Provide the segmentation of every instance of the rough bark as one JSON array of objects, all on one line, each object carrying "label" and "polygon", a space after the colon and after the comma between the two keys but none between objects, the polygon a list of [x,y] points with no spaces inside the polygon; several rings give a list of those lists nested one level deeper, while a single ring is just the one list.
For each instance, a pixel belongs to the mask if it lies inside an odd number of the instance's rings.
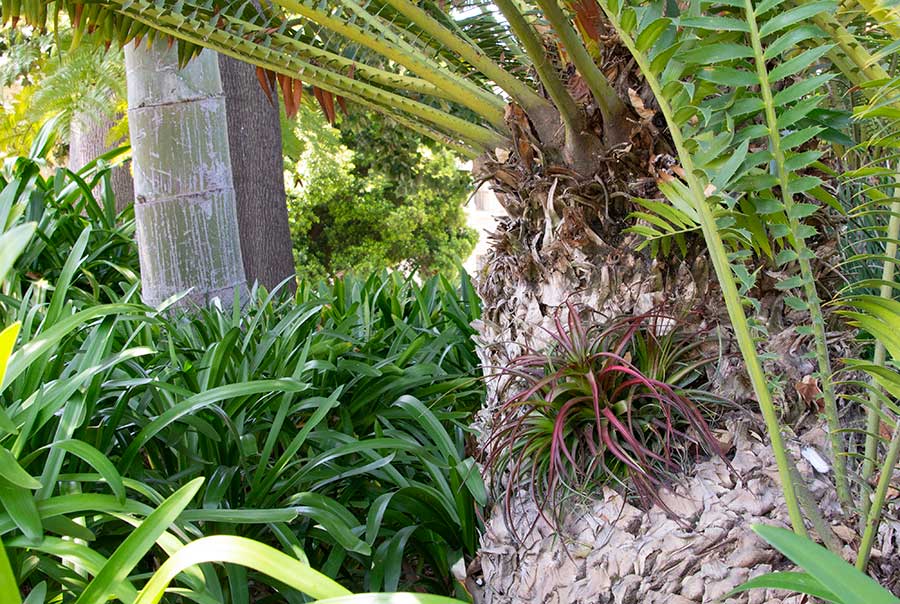
[{"label": "rough bark", "polygon": [[[719,361],[707,371],[717,394],[741,404],[754,396],[732,337],[722,298],[700,236],[689,236],[687,254],[673,252],[656,258],[637,248],[642,238],[627,231],[632,197],[661,198],[655,180],[676,162],[664,134],[648,121],[632,122],[629,145],[594,158],[587,173],[560,154],[547,153],[519,119],[527,143],[483,157],[476,165],[476,179],[489,181],[509,215],[499,222],[485,265],[476,277],[484,308],[479,329],[479,353],[488,376],[527,350],[539,351],[548,345],[557,315],[565,324],[568,302],[596,322],[658,309],[678,317],[690,312],[690,323],[698,328],[719,328],[722,349],[709,352]],[[609,492],[583,496],[589,502],[577,510],[561,534],[544,527],[523,544],[510,536],[509,525],[523,532],[539,518],[526,493],[513,496],[512,507],[520,511],[514,518],[504,518],[502,500],[489,511],[481,556],[485,602],[598,602],[708,602],[707,583],[718,582],[709,592],[721,596],[742,579],[764,571],[765,561],[742,567],[718,553],[691,558],[700,568],[665,570],[666,563],[677,563],[683,552],[666,546],[676,524],[659,509],[643,512],[632,507],[621,521],[615,521],[624,504],[622,498]],[[756,319],[769,328],[768,348],[779,355],[767,364],[767,372],[785,379],[786,399],[794,396],[794,385],[815,370],[804,356],[810,342],[800,340],[796,328],[804,319],[784,305],[784,294],[774,287],[774,278],[763,271],[755,294],[762,307]],[[743,475],[739,486],[728,476],[688,481],[691,497],[697,489],[740,490],[733,497],[774,497],[780,489],[773,469],[763,484]],[[736,513],[723,502],[708,504],[727,516],[730,552],[751,547],[748,520],[783,518],[783,507]],[[489,446],[494,411],[506,386],[501,379],[489,379],[487,402],[475,423],[483,448]],[[680,530],[679,537],[700,552],[723,536],[696,525]],[[798,400],[781,400],[786,423],[790,423]],[[741,597],[734,602],[764,602],[764,595]],[[497,494],[505,477],[491,477]],[[822,257],[822,265],[834,266],[834,258]],[[765,443],[754,454],[769,455]],[[696,577],[690,587],[681,585],[689,577]],[[724,463],[714,459],[701,467]]]},{"label": "rough bark", "polygon": [[[124,144],[124,140],[108,142],[109,133],[116,121],[104,114],[97,115],[84,112],[75,112],[71,121],[68,165],[69,169],[76,172],[100,155]],[[120,212],[134,200],[133,179],[130,172],[131,161],[128,161],[112,169],[110,175],[110,183],[115,198],[116,212]],[[101,189],[99,184],[95,191],[95,196],[100,195]]]},{"label": "rough bark", "polygon": [[[479,353],[488,376],[525,351],[540,351],[548,344],[556,316],[565,323],[569,302],[594,323],[658,309],[676,316],[689,314],[692,327],[718,329],[720,349],[707,352],[717,362],[706,370],[713,392],[754,412],[753,391],[732,335],[720,291],[700,235],[688,235],[687,253],[674,252],[656,257],[637,249],[643,238],[628,232],[633,197],[661,199],[656,181],[671,177],[677,163],[665,132],[651,120],[629,120],[621,126],[628,130],[630,143],[589,158],[588,169],[545,147],[522,117],[510,122],[519,135],[513,148],[484,155],[475,165],[476,179],[490,182],[509,216],[499,221],[486,262],[476,277],[484,308],[479,329]],[[690,520],[685,527],[658,508],[641,510],[626,504],[619,492],[582,493],[555,511],[569,516],[554,529],[542,521],[528,492],[513,493],[510,507],[516,511],[506,518],[502,498],[507,476],[487,474],[497,501],[488,512],[479,563],[468,568],[483,571],[480,601],[492,604],[519,602],[618,604],[641,602],[685,604],[714,601],[745,579],[786,563],[754,538],[749,526],[754,521],[785,523],[787,517],[775,466],[763,429],[751,442],[740,432],[735,435],[734,475],[720,458],[702,462],[677,480],[679,497],[665,501],[673,511]],[[825,450],[823,430],[810,432],[801,419],[815,412],[815,401],[801,400],[798,386],[815,373],[815,364],[808,353],[813,344],[798,328],[809,321],[804,311],[791,310],[777,286],[778,273],[761,269],[752,295],[760,302],[753,319],[767,328],[765,371],[784,385],[777,398],[784,425],[795,428],[801,439],[792,443],[795,452],[815,439],[818,450]],[[838,522],[830,477],[817,475],[801,460],[799,464],[828,520],[833,523],[849,558],[855,546],[851,530]],[[882,557],[869,569],[890,588],[897,589],[896,566],[900,526],[893,517],[883,527],[876,547]],[[817,284],[822,292],[836,291],[838,257],[828,229],[821,229],[823,239],[815,242]],[[487,402],[475,423],[483,450],[489,448],[496,408],[509,382],[489,378]],[[850,355],[852,340],[845,334],[830,334],[829,348],[834,359]],[[780,595],[758,591],[726,600],[735,603],[781,602]],[[653,97],[636,82],[630,85],[649,107]],[[525,534],[536,522],[539,527],[522,542],[513,533]]]},{"label": "rough bark", "polygon": [[[718,324],[725,315],[719,291],[701,241],[695,238],[684,260],[677,253],[655,259],[646,251],[636,251],[641,239],[637,234],[626,233],[631,197],[655,197],[655,182],[640,168],[649,164],[650,149],[635,148],[624,158],[610,157],[595,167],[595,174],[587,178],[570,169],[543,170],[529,169],[518,157],[492,158],[475,166],[476,180],[488,179],[509,216],[500,220],[477,284],[484,305],[480,330],[480,352],[485,367],[502,367],[526,349],[539,350],[549,341],[556,315],[565,314],[567,303],[594,313],[593,321],[643,313],[656,308],[672,313],[698,312],[692,321]],[[496,402],[488,397],[488,409]]]},{"label": "rough bark", "polygon": [[[548,171],[527,170],[512,156],[501,162],[495,157],[479,165],[480,176],[490,180],[509,216],[501,220],[485,264],[476,279],[483,302],[479,351],[488,375],[521,353],[546,347],[558,315],[565,324],[568,302],[596,322],[661,308],[677,316],[689,312],[692,326],[719,328],[719,349],[707,353],[718,361],[707,369],[714,393],[754,411],[753,392],[732,337],[721,296],[701,240],[689,238],[687,254],[673,253],[657,258],[636,249],[641,238],[626,232],[629,197],[658,197],[652,179],[619,161],[587,179],[564,170]],[[702,462],[676,481],[679,496],[665,501],[687,524],[682,526],[657,507],[644,511],[625,504],[621,495],[609,490],[573,498],[584,505],[562,508],[570,515],[557,532],[541,520],[528,492],[513,494],[511,519],[505,516],[501,498],[505,477],[489,476],[498,499],[487,516],[478,567],[483,571],[481,603],[490,604],[529,602],[592,604],[712,602],[748,578],[787,564],[754,537],[749,525],[755,522],[786,524],[787,517],[774,461],[763,429],[751,440],[740,430],[734,431],[734,475],[720,458]],[[806,316],[784,304],[784,293],[775,287],[778,276],[761,270],[754,293],[760,305],[754,317],[770,334],[762,346],[773,355],[765,363],[766,374],[778,377],[784,385],[778,401],[785,425],[795,427],[800,439],[792,442],[794,452],[812,445],[827,459],[825,433],[799,420],[813,413],[796,388],[816,370],[808,353],[813,343],[798,330]],[[840,523],[830,476],[815,475],[799,455],[794,455],[819,505],[845,543],[845,554],[850,558],[855,546],[850,528]],[[872,567],[876,576],[894,590],[900,525],[893,517],[884,524],[876,546],[881,556]],[[824,292],[835,286],[836,247],[827,239],[816,243],[818,285]],[[507,383],[490,378],[486,407],[475,422],[485,448],[497,403]],[[731,604],[782,602],[781,595],[762,591],[726,599]],[[833,358],[852,356],[852,339],[836,333],[829,345]],[[536,521],[538,528],[522,542],[513,537],[510,525],[522,536]]]},{"label": "rough bark", "polygon": [[235,189],[241,249],[246,277],[249,283],[257,282],[270,290],[289,278],[284,286],[293,292],[297,286],[293,278],[295,271],[284,184],[284,170],[277,94],[271,103],[260,87],[253,66],[223,55],[217,55],[226,99],[231,162]]},{"label": "rough bark", "polygon": [[152,48],[127,46],[125,51],[130,127],[136,196],[135,211],[144,300],[151,305],[156,305],[170,297],[191,290],[180,302],[205,305],[217,298],[227,305],[233,300],[236,290],[242,294],[246,285],[240,247],[225,114],[225,102],[215,53],[204,51],[183,69],[179,69],[176,48],[157,43]]},{"label": "rough bark", "polygon": [[[663,307],[676,314],[690,310],[699,313],[698,321],[717,321],[720,299],[705,255],[697,252],[684,261],[673,255],[661,260],[636,250],[640,238],[624,232],[630,195],[646,196],[644,174],[626,162],[611,161],[596,172],[596,178],[581,176],[572,168],[552,174],[547,171],[530,169],[515,157],[489,159],[477,167],[479,177],[490,179],[500,201],[510,215],[499,222],[493,245],[477,281],[484,308],[479,329],[479,353],[486,368],[509,366],[509,361],[527,350],[542,350],[549,342],[555,317],[561,316],[564,323],[568,303],[592,315],[591,322],[640,313]],[[600,538],[591,540],[574,557],[565,544],[568,536],[556,541],[547,532],[536,531],[523,545],[511,538],[508,525],[523,533],[538,518],[527,494],[514,497],[513,508],[521,510],[517,518],[505,518],[498,488],[493,488],[499,500],[488,516],[486,533],[482,539],[483,601],[487,603],[536,602],[608,602],[641,601],[585,594],[602,586],[604,576],[615,576],[618,571],[597,557],[608,550]],[[492,421],[499,394],[507,387],[500,379],[489,379],[487,405],[476,422],[484,444],[493,430]],[[602,500],[580,512],[586,526],[606,525]],[[573,527],[575,536],[584,528],[580,525]],[[633,158],[639,164],[638,149]]]},{"label": "rough bark", "polygon": [[[754,523],[790,526],[770,448],[761,439],[762,428],[744,420],[731,424],[723,436],[732,443],[731,467],[719,458],[702,462],[662,500],[681,517],[679,523],[657,506],[645,512],[631,505],[610,488],[591,501],[574,504],[561,532],[538,520],[538,527],[520,543],[511,535],[503,518],[493,515],[482,538],[481,565],[484,577],[471,577],[469,584],[476,592],[476,602],[487,604],[534,602],[569,604],[691,604],[721,602],[728,604],[799,604],[807,599],[772,590],[753,590],[722,600],[723,596],[748,579],[775,570],[791,570],[791,564],[749,530]],[[837,499],[829,477],[818,474],[799,452],[813,450],[824,457],[828,448],[827,434],[820,426],[787,443],[799,459],[798,468],[840,539],[844,558],[855,559],[854,530],[841,521]],[[900,521],[891,517],[882,524],[877,544],[878,557],[872,565],[874,573],[887,586],[896,587],[895,559],[900,551]],[[538,517],[527,496],[514,512],[517,526],[528,525]]]}]

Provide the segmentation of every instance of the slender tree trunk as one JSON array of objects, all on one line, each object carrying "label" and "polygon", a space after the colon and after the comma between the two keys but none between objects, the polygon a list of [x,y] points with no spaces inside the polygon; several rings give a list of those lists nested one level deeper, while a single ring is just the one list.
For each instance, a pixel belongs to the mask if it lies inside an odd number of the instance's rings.
[{"label": "slender tree trunk", "polygon": [[[226,99],[231,162],[236,196],[241,249],[246,277],[249,283],[258,282],[269,290],[295,275],[295,271],[284,184],[284,171],[280,122],[277,95],[273,97],[274,103],[270,102],[259,85],[254,67],[224,55],[217,55]],[[291,291],[295,291],[296,283],[292,278],[285,286]]]},{"label": "slender tree trunk", "polygon": [[172,296],[190,289],[182,303],[206,304],[218,297],[227,305],[233,298],[235,291],[244,292],[246,285],[240,247],[225,114],[225,102],[215,53],[204,51],[183,69],[179,69],[176,49],[157,42],[152,48],[127,46],[125,52],[128,89],[130,135],[132,142],[136,199],[135,210],[144,300],[153,306]]},{"label": "slender tree trunk", "polygon": [[[124,140],[108,143],[109,132],[115,124],[114,120],[105,115],[95,115],[84,112],[76,112],[73,116],[70,127],[69,159],[68,163],[69,169],[76,172],[100,155],[123,144]],[[129,161],[114,168],[110,174],[110,183],[115,197],[116,213],[120,212],[129,204],[133,202],[134,196],[134,190]],[[100,193],[99,185],[94,196]]]}]

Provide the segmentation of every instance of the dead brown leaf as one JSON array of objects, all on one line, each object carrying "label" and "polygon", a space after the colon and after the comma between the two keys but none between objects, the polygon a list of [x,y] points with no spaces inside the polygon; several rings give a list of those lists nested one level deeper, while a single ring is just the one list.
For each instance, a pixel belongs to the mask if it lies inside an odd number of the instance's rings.
[{"label": "dead brown leaf", "polygon": [[821,396],[822,392],[815,377],[811,375],[806,375],[795,385],[795,389],[803,402],[809,407],[814,407],[821,412],[825,406]]},{"label": "dead brown leaf", "polygon": [[852,529],[843,525],[836,525],[832,527],[833,532],[843,541],[846,543],[850,543],[854,542],[857,537],[857,533]]},{"label": "dead brown leaf", "polygon": [[494,176],[499,180],[509,187],[517,187],[518,183],[518,179],[516,179],[515,175],[505,170],[497,170]]},{"label": "dead brown leaf", "polygon": [[567,83],[567,88],[570,94],[575,101],[580,104],[587,104],[592,97],[589,87],[583,77],[576,72],[569,80]]},{"label": "dead brown leaf", "polygon": [[892,438],[892,432],[890,428],[886,423],[882,421],[879,425],[879,436],[886,441],[890,441]]},{"label": "dead brown leaf", "polygon": [[650,120],[655,116],[655,111],[646,107],[642,99],[634,89],[628,87],[628,93],[629,99],[633,107],[640,118],[644,120]]}]

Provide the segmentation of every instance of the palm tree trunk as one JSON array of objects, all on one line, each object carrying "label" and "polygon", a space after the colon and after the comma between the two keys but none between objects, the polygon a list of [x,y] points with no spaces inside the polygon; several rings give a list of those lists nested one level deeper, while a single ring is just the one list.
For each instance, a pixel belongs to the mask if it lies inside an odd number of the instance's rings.
[{"label": "palm tree trunk", "polygon": [[[569,176],[534,177],[517,164],[476,163],[475,180],[488,179],[508,215],[498,221],[491,248],[476,279],[484,306],[480,328],[481,356],[485,367],[504,367],[527,350],[542,350],[550,343],[558,316],[565,324],[569,304],[591,315],[588,321],[597,322],[659,310],[677,315],[692,311],[711,319],[721,316],[720,293],[699,240],[693,241],[686,260],[675,254],[657,258],[637,249],[642,239],[637,234],[625,232],[630,196],[638,194],[620,179],[606,177],[604,185],[594,178],[578,180]],[[488,396],[488,408],[497,404],[496,396]]]},{"label": "palm tree trunk", "polygon": [[180,70],[176,50],[157,43],[151,49],[129,45],[125,50],[129,108],[129,122],[133,153],[136,202],[135,210],[144,299],[149,305],[156,305],[174,295],[190,290],[180,303],[206,304],[218,297],[226,304],[247,288],[240,247],[225,114],[225,102],[215,53],[205,51]]},{"label": "palm tree trunk", "polygon": [[287,279],[286,287],[291,291],[296,290],[293,254],[286,201],[280,120],[277,94],[270,102],[260,87],[253,66],[220,54],[218,60],[226,102],[230,155],[235,189],[241,249],[245,272],[248,283],[256,282],[270,290]]},{"label": "palm tree trunk", "polygon": [[[95,115],[80,111],[73,115],[70,127],[70,137],[68,166],[70,170],[76,172],[100,155],[121,145],[125,141],[118,141],[111,144],[108,141],[109,133],[115,123],[113,119],[105,115]],[[130,161],[111,169],[110,178],[111,187],[114,194],[117,214],[129,204],[133,202],[134,196],[133,180],[130,171]],[[98,196],[100,191],[98,186],[94,196]]]}]

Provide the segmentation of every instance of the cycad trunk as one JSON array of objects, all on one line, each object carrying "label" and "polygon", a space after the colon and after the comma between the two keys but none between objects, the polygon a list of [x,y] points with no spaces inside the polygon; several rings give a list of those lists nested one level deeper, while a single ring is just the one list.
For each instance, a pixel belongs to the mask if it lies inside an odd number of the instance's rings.
[{"label": "cycad trunk", "polygon": [[156,305],[174,295],[191,290],[182,301],[205,305],[217,297],[228,305],[236,293],[247,289],[241,253],[227,133],[224,97],[215,53],[206,51],[179,70],[176,49],[157,42],[152,48],[127,46],[125,51],[129,109],[129,120],[135,180],[135,210],[144,299],[148,304]]},{"label": "cycad trunk", "polygon": [[[564,163],[563,152],[531,143],[476,163],[475,178],[489,181],[509,216],[500,221],[478,282],[484,308],[481,330],[485,367],[503,367],[526,347],[539,350],[549,339],[555,316],[566,313],[567,303],[596,313],[591,319],[596,321],[663,308],[670,312],[699,311],[711,321],[724,316],[720,295],[699,235],[685,256],[675,253],[653,258],[647,250],[637,251],[642,238],[625,230],[633,223],[631,197],[652,197],[657,194],[650,168],[651,158],[669,158],[666,138],[645,136],[639,131],[633,134],[635,142],[622,151],[597,157],[593,162]],[[595,140],[585,146],[592,149],[599,142],[588,132],[582,138]]]},{"label": "cycad trunk", "polygon": [[[100,155],[121,145],[124,141],[109,141],[109,134],[115,123],[113,119],[106,115],[96,115],[80,111],[74,114],[70,126],[70,136],[68,168],[76,172]],[[116,212],[120,212],[134,200],[134,190],[133,181],[130,171],[130,161],[114,168],[110,174],[110,183],[115,198]],[[99,195],[100,189],[99,184],[94,196]]]},{"label": "cycad trunk", "polygon": [[293,253],[286,201],[280,120],[277,95],[273,96],[272,102],[267,98],[257,80],[255,67],[224,55],[217,55],[226,101],[230,153],[235,190],[241,249],[247,283],[257,282],[270,290],[287,279],[286,288],[291,291],[295,290]]},{"label": "cycad trunk", "polygon": [[[499,223],[493,246],[477,281],[484,306],[479,348],[485,368],[503,367],[527,349],[542,350],[549,342],[555,316],[560,316],[565,325],[568,302],[597,321],[664,308],[672,312],[698,311],[698,320],[717,321],[721,311],[721,298],[702,248],[695,248],[685,261],[674,254],[660,260],[635,250],[640,241],[636,235],[625,233],[628,195],[639,195],[640,180],[631,188],[627,172],[600,172],[597,178],[574,177],[571,168],[559,174],[536,174],[511,160],[499,166],[488,163],[485,168],[496,175],[493,185],[510,216]],[[542,522],[525,488],[511,502],[508,518],[500,492],[488,516],[480,554],[482,581],[470,584],[479,604],[516,604],[520,602],[555,602],[571,604],[619,604],[623,602],[699,604],[705,582],[713,584],[719,596],[749,577],[748,569],[713,582],[705,573],[704,561],[730,571],[723,561],[735,550],[756,548],[763,554],[749,565],[769,564],[773,556],[758,543],[741,541],[736,518],[763,516],[735,512],[714,500],[715,512],[730,523],[719,535],[680,530],[677,545],[686,547],[687,554],[665,546],[679,526],[656,508],[647,517],[608,490],[591,494],[582,507],[567,501],[572,510],[555,529]],[[505,385],[489,379],[489,403],[479,422],[483,437],[492,434],[491,416]],[[726,555],[704,555],[699,549],[725,537]],[[734,376],[741,368],[727,352],[718,371]],[[716,480],[691,482],[690,498],[703,488],[722,489]],[[687,589],[682,596],[682,581],[700,583],[700,597],[695,599]],[[644,572],[644,558],[658,578]]]},{"label": "cycad trunk", "polygon": [[[549,342],[556,315],[564,320],[570,302],[597,322],[658,309],[677,314],[689,312],[692,328],[721,328],[720,350],[709,352],[718,361],[707,368],[714,393],[741,404],[754,396],[729,325],[718,284],[700,235],[689,238],[686,255],[676,251],[657,257],[636,249],[642,238],[625,230],[635,221],[628,217],[632,197],[658,197],[653,171],[673,160],[660,145],[661,137],[636,137],[633,145],[611,161],[598,160],[596,170],[585,176],[573,164],[540,166],[528,147],[524,158],[515,151],[482,161],[475,177],[489,179],[510,217],[501,220],[477,284],[484,304],[479,350],[488,375],[527,349],[542,350]],[[715,601],[749,578],[784,566],[784,561],[748,530],[751,523],[787,523],[788,517],[772,456],[767,447],[747,434],[757,430],[756,421],[749,413],[725,426],[716,423],[717,437],[733,443],[729,465],[718,459],[703,461],[672,482],[676,495],[666,494],[663,501],[681,517],[674,521],[659,507],[639,511],[609,489],[568,500],[561,524],[553,528],[542,519],[525,487],[511,498],[509,518],[499,498],[487,516],[480,557],[483,580],[472,588],[481,604],[512,604],[520,602],[564,602],[574,604],[619,604],[626,601],[653,604],[696,604]],[[753,294],[760,302],[753,318],[767,326],[769,337],[761,346],[773,356],[766,362],[768,373],[793,386],[816,370],[809,352],[812,343],[798,335],[799,315],[784,303],[784,292],[776,288],[773,276],[762,273]],[[796,454],[814,500],[829,521],[839,517],[834,488]],[[490,379],[487,407],[478,423],[484,440],[491,435],[491,419],[504,385]],[[810,447],[827,455],[826,432],[816,427],[789,443],[794,452]],[[787,419],[807,410],[792,386],[778,396],[779,408]],[[729,598],[737,604],[796,602],[774,592]],[[877,547],[895,557],[896,522],[882,528]],[[822,250],[821,266],[833,266],[839,261]],[[833,356],[843,356],[840,343],[833,343]]]},{"label": "cycad trunk", "polygon": [[[632,134],[632,145],[588,162],[565,162],[565,155],[530,144],[485,160],[479,166],[475,177],[489,179],[510,216],[501,221],[477,284],[484,304],[480,352],[486,368],[504,367],[525,350],[542,350],[549,342],[557,315],[565,322],[569,302],[595,322],[657,310],[678,315],[691,312],[691,325],[713,327],[728,324],[719,289],[700,236],[689,238],[687,254],[672,253],[657,257],[636,249],[642,238],[627,231],[632,197],[657,197],[654,162],[673,161],[665,138],[637,129]],[[703,581],[711,582],[707,567],[725,568],[726,577],[716,583],[716,595],[721,595],[770,562],[765,556],[730,574],[730,555],[737,548],[766,550],[737,528],[723,542],[727,549],[704,555],[699,548],[724,536],[683,530],[680,543],[692,547],[688,565],[672,559],[653,566],[649,557],[645,566],[659,575],[658,581],[634,566],[631,546],[642,552],[671,551],[663,546],[677,522],[666,522],[663,532],[652,528],[667,517],[657,509],[645,516],[631,506],[620,520],[610,510],[622,511],[621,497],[607,505],[608,493],[599,493],[583,507],[574,507],[561,526],[562,538],[541,521],[526,492],[514,496],[506,519],[503,502],[495,504],[489,515],[481,555],[484,578],[480,601],[492,604],[523,602],[619,603],[643,601],[687,604],[702,601]],[[737,353],[724,326],[720,362],[710,369],[719,394],[738,401],[753,396]],[[715,513],[726,513],[731,529],[738,517],[780,519],[784,508],[774,506],[743,514],[715,501]],[[479,420],[482,437],[491,435],[491,418],[504,385],[492,380],[486,411]],[[682,581],[701,583],[701,599],[682,594]],[[539,527],[521,543],[509,535],[508,525],[523,533],[537,522]],[[697,490],[710,486],[698,479]],[[629,568],[615,566],[620,557]]]}]

